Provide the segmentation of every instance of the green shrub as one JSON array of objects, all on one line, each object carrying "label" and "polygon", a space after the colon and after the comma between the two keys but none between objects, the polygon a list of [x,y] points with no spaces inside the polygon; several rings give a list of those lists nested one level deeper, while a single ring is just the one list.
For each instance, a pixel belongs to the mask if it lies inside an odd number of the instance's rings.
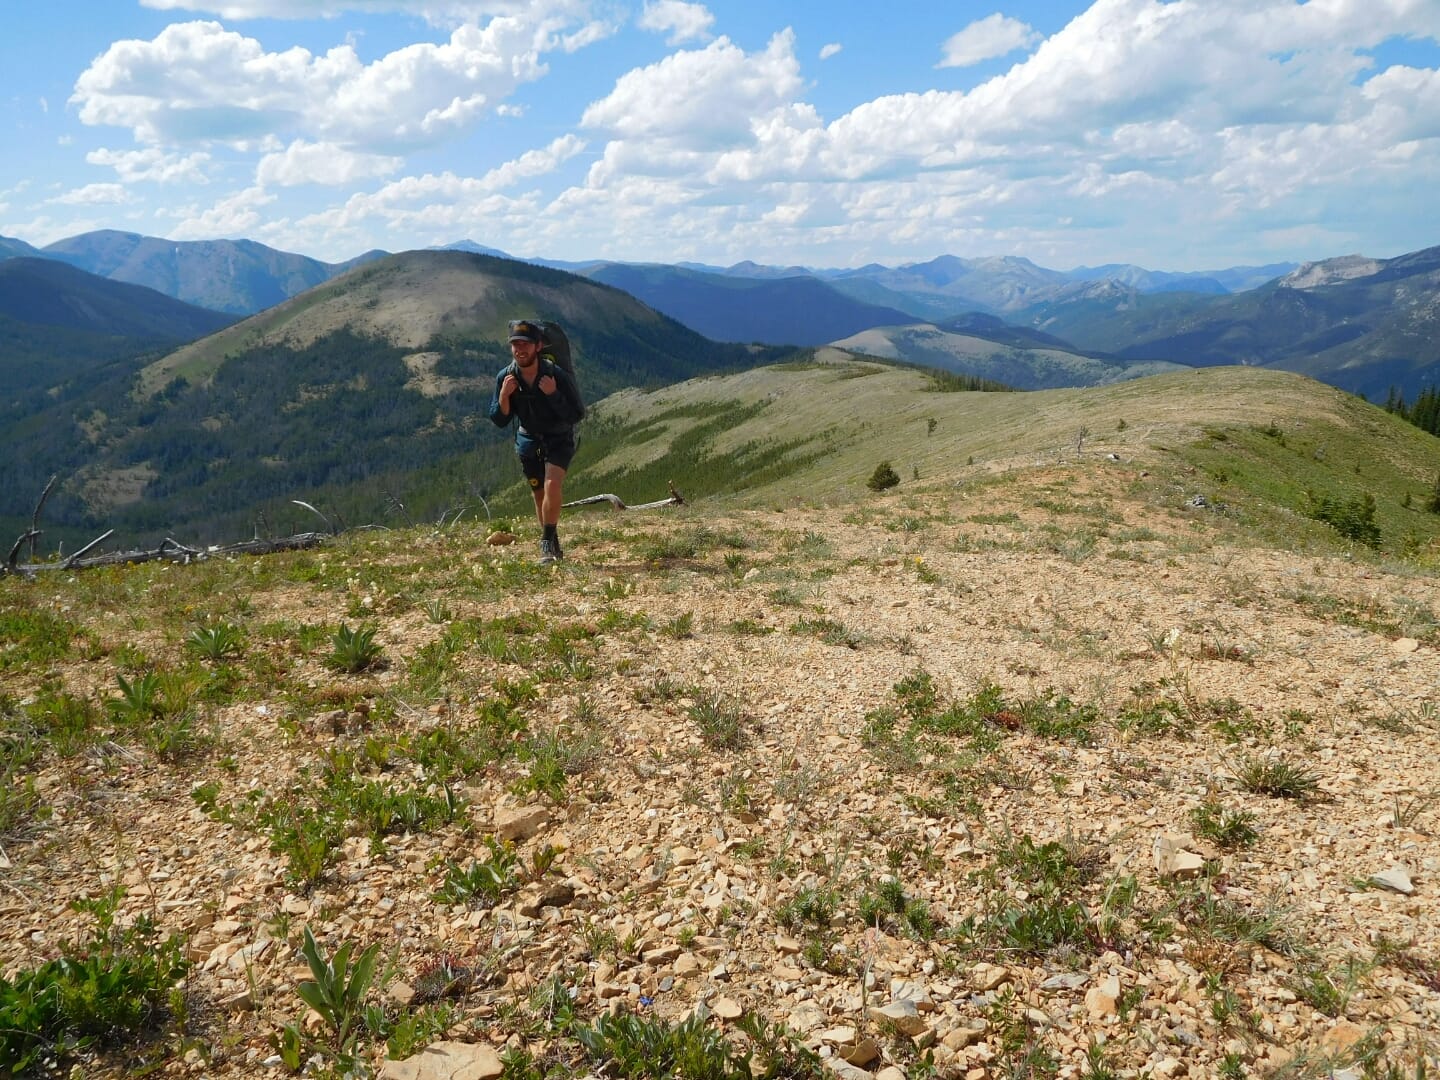
[{"label": "green shrub", "polygon": [[1253,812],[1229,810],[1214,800],[1207,800],[1191,812],[1191,822],[1197,836],[1210,840],[1222,849],[1231,850],[1252,845],[1258,838],[1258,832],[1255,827],[1256,816]]},{"label": "green shrub", "polygon": [[880,463],[866,482],[866,486],[872,491],[879,492],[895,487],[900,483],[900,478],[888,460]]}]

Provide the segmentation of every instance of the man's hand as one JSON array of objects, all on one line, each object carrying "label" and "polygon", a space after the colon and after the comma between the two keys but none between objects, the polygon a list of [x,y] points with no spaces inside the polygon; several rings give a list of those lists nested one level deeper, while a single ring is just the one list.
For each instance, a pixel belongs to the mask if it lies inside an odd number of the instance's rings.
[{"label": "man's hand", "polygon": [[519,381],[513,372],[506,375],[502,382],[499,394],[499,403],[502,410],[508,414],[510,410],[509,402],[511,397],[519,388]]},{"label": "man's hand", "polygon": [[556,379],[552,376],[546,375],[540,377],[536,384],[543,394],[549,396],[555,393],[557,384]]}]

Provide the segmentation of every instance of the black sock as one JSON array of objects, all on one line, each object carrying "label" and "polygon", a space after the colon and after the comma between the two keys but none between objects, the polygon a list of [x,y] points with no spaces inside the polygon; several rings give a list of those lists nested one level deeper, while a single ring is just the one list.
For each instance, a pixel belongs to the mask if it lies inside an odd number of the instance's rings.
[{"label": "black sock", "polygon": [[558,525],[548,524],[543,526],[543,539],[558,541]]}]

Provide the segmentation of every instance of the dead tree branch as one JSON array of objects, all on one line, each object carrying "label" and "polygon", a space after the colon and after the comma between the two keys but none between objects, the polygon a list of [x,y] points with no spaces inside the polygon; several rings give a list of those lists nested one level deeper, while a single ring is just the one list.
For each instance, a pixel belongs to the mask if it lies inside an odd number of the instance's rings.
[{"label": "dead tree branch", "polygon": [[568,508],[607,502],[618,510],[646,510],[686,504],[685,500],[672,483],[667,483],[670,493],[670,498],[639,504],[627,504],[617,495],[610,493],[599,494],[563,504],[563,508]]},{"label": "dead tree branch", "polygon": [[272,539],[254,539],[233,544],[213,546],[202,549],[188,546],[168,537],[154,548],[104,553],[88,558],[80,557],[112,534],[108,532],[73,555],[59,562],[26,564],[9,567],[10,571],[28,575],[55,570],[80,570],[106,566],[133,564],[162,560],[183,564],[242,554],[258,555],[313,547],[325,542],[326,534],[313,532]]},{"label": "dead tree branch", "polygon": [[29,532],[30,542],[30,557],[33,563],[36,557],[36,542],[41,534],[39,527],[39,519],[41,510],[58,479],[58,474],[53,474],[43,490],[34,508],[32,515],[32,524]]}]

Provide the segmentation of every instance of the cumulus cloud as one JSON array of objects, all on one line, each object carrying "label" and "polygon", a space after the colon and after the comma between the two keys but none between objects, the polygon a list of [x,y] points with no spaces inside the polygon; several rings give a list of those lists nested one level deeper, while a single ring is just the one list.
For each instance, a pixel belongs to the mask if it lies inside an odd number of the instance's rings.
[{"label": "cumulus cloud", "polygon": [[643,29],[668,35],[667,42],[674,45],[692,41],[704,41],[710,38],[710,28],[714,22],[714,17],[704,5],[677,0],[646,0],[637,24]]},{"label": "cumulus cloud", "polygon": [[723,36],[702,50],[678,52],[648,67],[631,71],[619,79],[610,95],[590,105],[583,114],[582,126],[610,131],[623,138],[664,140],[677,147],[718,149],[749,139],[752,121],[784,106],[803,85],[793,49],[794,32],[786,30],[774,36],[765,51],[751,56]]},{"label": "cumulus cloud", "polygon": [[285,187],[312,184],[335,186],[392,174],[404,166],[404,158],[353,152],[331,143],[311,143],[296,139],[283,152],[266,155],[257,166],[256,179],[260,185]]},{"label": "cumulus cloud", "polygon": [[1041,40],[1041,35],[1025,23],[997,13],[972,23],[946,40],[942,48],[944,58],[935,66],[943,68],[972,66],[987,60],[1004,56],[1014,51],[1031,47]]},{"label": "cumulus cloud", "polygon": [[223,145],[241,146],[278,145],[298,137],[381,153],[434,144],[464,131],[520,85],[545,73],[538,56],[549,31],[523,17],[497,17],[484,26],[462,25],[444,43],[414,43],[364,65],[351,45],[340,45],[319,56],[299,47],[268,53],[259,42],[209,21],[172,24],[151,41],[117,41],[78,78],[72,99],[84,124],[127,127],[143,146]]},{"label": "cumulus cloud", "polygon": [[819,59],[823,61],[827,60],[842,51],[843,45],[836,43],[828,43],[822,47],[819,53]]},{"label": "cumulus cloud", "polygon": [[46,204],[65,205],[99,205],[103,204],[118,205],[131,201],[132,197],[123,184],[115,183],[95,183],[70,191],[58,196],[45,200]]},{"label": "cumulus cloud", "polygon": [[407,177],[387,183],[375,192],[353,195],[340,207],[304,218],[296,224],[303,229],[359,232],[364,225],[376,223],[400,235],[416,232],[432,232],[443,227],[458,228],[483,224],[493,232],[494,222],[486,223],[488,215],[508,215],[519,204],[532,216],[538,213],[539,202],[534,194],[504,195],[505,190],[552,172],[585,149],[585,141],[574,135],[564,135],[544,147],[524,153],[478,177],[463,177],[450,172]]},{"label": "cumulus cloud", "polygon": [[184,155],[167,153],[158,149],[149,149],[133,151],[117,151],[103,148],[87,153],[85,160],[89,163],[113,168],[122,182],[129,183],[148,181],[163,183],[186,183],[204,184],[209,181],[204,168],[210,160],[209,153],[199,152]]},{"label": "cumulus cloud", "polygon": [[261,209],[275,202],[275,196],[257,186],[242,190],[220,199],[207,209],[185,208],[176,213],[180,221],[167,233],[171,239],[182,240],[255,235],[263,223]]},{"label": "cumulus cloud", "polygon": [[[743,258],[768,250],[791,262],[797,249],[867,250],[877,259],[909,242],[953,250],[1084,247],[1089,223],[1160,222],[1178,251],[1223,220],[1241,231],[1261,213],[1278,222],[1281,204],[1299,216],[1355,200],[1354,185],[1380,170],[1414,178],[1418,161],[1440,158],[1440,72],[1396,66],[1377,72],[1367,51],[1392,38],[1440,35],[1440,6],[1405,0],[1330,0],[1297,6],[1289,0],[1210,0],[1204,5],[1156,0],[1099,0],[1013,68],[967,91],[932,91],[879,97],[827,122],[804,100],[790,33],[778,35],[762,53],[747,54],[725,38],[630,73],[585,111],[584,124],[612,136],[582,187],[564,193],[546,213],[573,229],[625,237],[627,257],[674,257],[688,243],[727,247]],[[957,61],[1034,45],[1033,30],[998,15],[968,28],[948,54]]]}]

